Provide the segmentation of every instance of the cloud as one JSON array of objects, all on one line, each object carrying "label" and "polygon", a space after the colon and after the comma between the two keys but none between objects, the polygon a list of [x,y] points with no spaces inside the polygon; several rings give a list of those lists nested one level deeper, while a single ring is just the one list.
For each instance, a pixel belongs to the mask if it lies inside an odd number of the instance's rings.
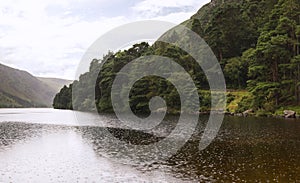
[{"label": "cloud", "polygon": [[184,0],[186,1],[178,0],[163,0],[165,1],[157,0],[145,0],[138,3],[133,7],[131,8],[138,14],[143,15],[150,18],[155,18],[153,17],[168,15],[172,13],[189,13],[193,12],[194,13],[203,5],[209,1],[205,0]]},{"label": "cloud", "polygon": [[26,70],[38,76],[57,77],[73,79],[75,75],[76,67],[85,51],[96,39],[106,32],[113,28],[126,23],[147,19],[153,19],[169,21],[175,23],[179,23],[190,17],[204,2],[200,2],[196,0],[188,0],[184,1],[178,0],[168,0],[164,1],[152,0],[130,0],[126,1],[122,0],[67,0],[63,1],[59,0],[8,0],[4,1],[0,1],[0,62],[17,68]]}]

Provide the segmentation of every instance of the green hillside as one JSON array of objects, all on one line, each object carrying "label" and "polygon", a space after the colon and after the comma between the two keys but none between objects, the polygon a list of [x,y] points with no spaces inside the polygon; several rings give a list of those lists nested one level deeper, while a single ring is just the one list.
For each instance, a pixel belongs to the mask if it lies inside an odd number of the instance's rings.
[{"label": "green hillside", "polygon": [[62,87],[64,83],[69,83],[69,80],[61,83],[56,83],[55,87],[51,86],[44,82],[38,79],[29,73],[28,72],[16,69],[0,64],[0,108],[7,107],[50,107],[52,103],[55,94],[60,90],[56,87]]},{"label": "green hillside", "polygon": [[[260,112],[264,111],[273,113],[282,106],[300,104],[300,75],[299,71],[300,57],[300,0],[212,0],[212,2],[204,6],[193,16],[182,24],[189,28],[198,34],[209,44],[219,61],[225,76],[227,87],[232,91],[236,90],[247,91],[245,95],[230,94],[230,98],[228,110],[239,111],[250,109]],[[210,109],[210,98],[209,87],[204,73],[191,56],[176,46],[157,41],[153,46],[143,43],[137,44],[127,50],[108,54],[102,59],[96,59],[92,61],[89,72],[84,74],[69,87],[65,87],[56,96],[54,102],[54,108],[72,108],[73,101],[73,108],[80,110],[91,110],[94,100],[98,111],[112,111],[110,90],[115,77],[122,67],[134,59],[146,55],[158,55],[170,58],[181,65],[191,76],[198,89],[201,105],[200,111],[206,111]],[[130,96],[130,105],[134,112],[149,112],[149,100],[154,96],[160,96],[166,100],[169,112],[176,112],[180,107],[179,95],[172,84],[160,78],[152,77],[146,77],[135,83]],[[87,95],[76,97],[72,101],[72,85]],[[185,36],[175,30],[171,39],[184,41]],[[96,72],[103,60],[106,60],[99,75]],[[92,90],[96,90],[96,100],[91,97]],[[95,86],[91,78],[98,78]],[[182,76],[178,75],[178,80]]]}]

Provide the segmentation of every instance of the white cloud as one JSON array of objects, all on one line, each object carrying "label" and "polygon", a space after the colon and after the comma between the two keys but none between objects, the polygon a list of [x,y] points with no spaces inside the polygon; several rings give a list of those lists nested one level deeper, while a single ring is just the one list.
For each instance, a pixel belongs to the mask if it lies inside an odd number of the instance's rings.
[{"label": "white cloud", "polygon": [[146,16],[150,18],[156,17],[158,15],[167,15],[171,13],[189,13],[193,12],[194,13],[203,5],[209,1],[207,0],[183,0],[185,1],[179,0],[163,0],[165,1],[157,0],[145,0],[138,3],[132,8],[137,13]]},{"label": "white cloud", "polygon": [[[188,18],[206,1],[200,2],[196,0],[168,0],[164,1],[152,0],[146,0],[142,1],[134,0],[126,1],[129,7],[125,7],[126,3],[122,0],[102,0],[98,1],[94,0],[68,0],[64,1],[58,0],[6,0],[0,2],[0,62],[15,67],[29,71],[35,75],[42,76],[67,78],[71,79],[75,76],[76,67],[85,51],[93,41],[106,32],[115,27],[127,23],[148,18],[169,21],[175,23],[179,23]],[[117,5],[122,4],[122,6]]]}]

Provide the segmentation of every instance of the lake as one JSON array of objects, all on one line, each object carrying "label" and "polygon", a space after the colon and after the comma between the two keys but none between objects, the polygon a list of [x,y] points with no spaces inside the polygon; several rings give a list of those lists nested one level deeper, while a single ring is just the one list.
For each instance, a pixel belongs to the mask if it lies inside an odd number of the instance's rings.
[{"label": "lake", "polygon": [[246,118],[226,116],[217,137],[205,150],[199,151],[198,147],[203,129],[208,116],[200,116],[199,124],[194,134],[186,144],[175,154],[167,159],[156,161],[142,160],[137,159],[134,163],[124,163],[125,156],[116,156],[122,152],[124,147],[116,147],[110,144],[105,135],[108,131],[115,137],[125,141],[130,144],[151,143],[161,140],[172,130],[178,119],[175,115],[166,117],[164,126],[147,132],[139,132],[126,129],[114,115],[104,114],[99,116],[89,113],[76,112],[65,110],[43,109],[0,109],[0,182],[267,182],[300,182],[300,119],[292,119],[259,118],[251,117]]}]

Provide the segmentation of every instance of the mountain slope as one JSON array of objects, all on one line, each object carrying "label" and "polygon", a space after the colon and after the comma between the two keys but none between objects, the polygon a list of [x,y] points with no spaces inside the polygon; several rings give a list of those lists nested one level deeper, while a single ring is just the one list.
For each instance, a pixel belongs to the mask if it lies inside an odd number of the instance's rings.
[{"label": "mountain slope", "polygon": [[[266,111],[272,113],[281,106],[294,105],[300,104],[300,6],[299,0],[213,0],[203,7],[193,16],[182,24],[186,26],[201,36],[208,44],[218,59],[224,74],[227,88],[243,90],[248,89],[250,94],[242,98],[237,106],[240,113],[251,108],[256,112]],[[124,66],[133,60],[142,56],[153,55],[167,57],[180,65],[191,75],[198,90],[201,106],[199,110],[205,112],[210,108],[210,96],[205,90],[210,89],[203,71],[191,56],[174,44],[170,44],[158,40],[151,47],[146,43],[135,44],[132,48],[114,53],[110,53],[102,59],[92,61],[89,72],[81,75],[78,81],[75,81],[71,87],[65,87],[57,94],[53,103],[55,108],[72,108],[78,110],[95,110],[95,104],[99,112],[113,112],[111,97],[111,88],[116,75]],[[171,84],[158,78],[148,76],[135,83],[129,96],[130,107],[136,113],[149,113],[149,102],[152,97],[159,96],[166,100],[168,111],[179,111],[180,103],[178,94]],[[186,48],[193,48],[188,36],[181,31],[175,29],[169,32],[169,40],[184,43]],[[125,82],[132,76],[123,72]],[[72,91],[84,94],[72,96]],[[100,73],[95,73],[99,67],[103,68]],[[179,73],[175,73],[179,81],[181,77]],[[96,86],[92,78],[97,78]],[[139,73],[138,69],[132,73]],[[95,91],[96,97],[92,96]],[[103,59],[107,62],[102,63]]]},{"label": "mountain slope", "polygon": [[[55,85],[51,86],[44,82],[38,79],[29,73],[28,72],[16,69],[0,64],[0,80],[1,78],[0,87],[0,107],[47,107],[51,106],[53,98],[55,94],[58,90]],[[59,86],[62,87],[63,85]]]},{"label": "mountain slope", "polygon": [[183,23],[185,25],[201,36],[209,45],[212,48],[222,65],[226,63],[226,59],[241,56],[243,52],[255,46],[262,29],[268,21],[268,17],[271,12],[278,1],[279,0],[212,0],[211,3],[204,6],[188,20]]},{"label": "mountain slope", "polygon": [[[244,89],[247,84],[247,62],[240,64],[240,59],[229,60],[242,56],[243,52],[256,46],[259,35],[263,26],[268,20],[268,15],[272,10],[278,0],[213,0],[204,6],[193,16],[182,24],[201,36],[210,46],[220,62],[222,69],[227,68],[225,74],[227,85],[233,89]],[[98,111],[112,111],[110,91],[114,77],[122,67],[132,60],[145,55],[157,55],[167,57],[175,61],[189,72],[194,80],[202,100],[201,103],[208,108],[210,104],[210,96],[200,90],[210,89],[206,77],[200,67],[195,63],[194,59],[183,50],[173,45],[161,41],[157,41],[151,46],[144,43],[134,45],[134,46],[128,50],[118,52],[114,54],[105,56],[105,62],[99,75],[93,73],[94,68],[100,67],[102,59],[93,61],[90,67],[90,71],[82,75],[79,80],[73,83],[72,87],[77,89],[86,95],[72,98],[71,92],[72,88],[65,88],[55,97],[54,104],[54,108],[72,108],[70,103],[73,103],[73,108],[77,110],[88,110],[94,106],[94,99],[90,94],[96,88],[96,101]],[[132,90],[135,95],[131,96],[130,100],[134,106],[130,107],[136,112],[143,112],[148,110],[148,105],[149,99],[158,93],[165,97],[167,102],[172,104],[167,106],[176,110],[180,106],[177,100],[179,98],[172,85],[154,78],[149,78],[136,84]],[[189,35],[184,35],[175,29],[170,39],[180,41],[186,43],[187,47],[192,45],[184,39]],[[95,87],[91,79],[97,77],[98,82]],[[236,66],[241,68],[236,69],[231,67]],[[157,90],[149,91],[152,88]],[[238,75],[234,71],[239,71]],[[73,98],[74,102],[70,102]]]},{"label": "mountain slope", "polygon": [[49,86],[54,90],[58,92],[59,92],[61,88],[65,85],[68,85],[72,83],[72,81],[70,80],[61,79],[57,78],[50,78],[38,77],[36,78],[43,82]]}]

